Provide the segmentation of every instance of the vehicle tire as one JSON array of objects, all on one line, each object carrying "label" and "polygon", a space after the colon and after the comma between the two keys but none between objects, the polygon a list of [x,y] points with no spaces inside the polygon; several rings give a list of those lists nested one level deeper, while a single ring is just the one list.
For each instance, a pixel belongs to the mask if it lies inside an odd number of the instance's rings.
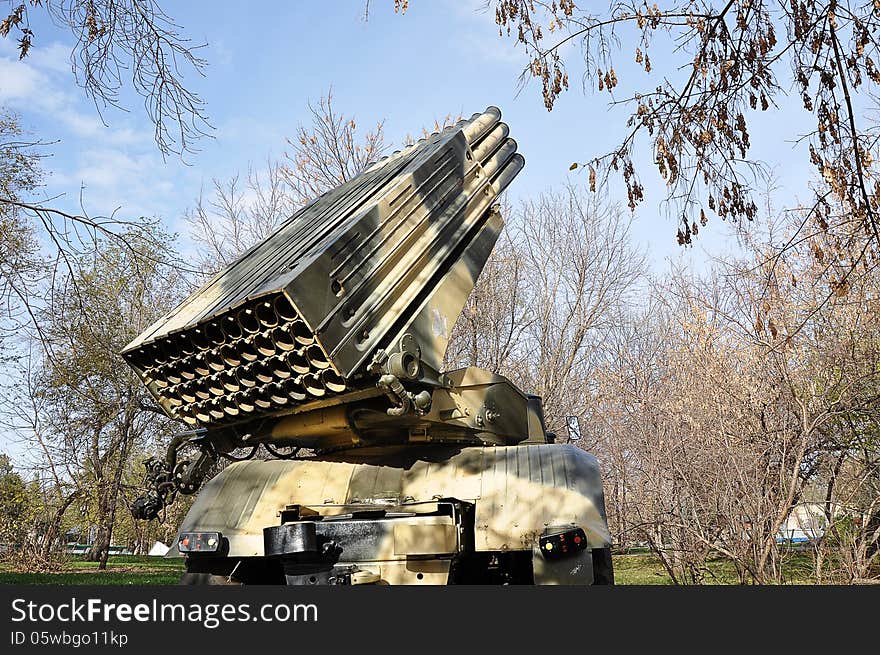
[{"label": "vehicle tire", "polygon": [[614,579],[613,566],[610,548],[592,549],[594,585],[614,585]]}]

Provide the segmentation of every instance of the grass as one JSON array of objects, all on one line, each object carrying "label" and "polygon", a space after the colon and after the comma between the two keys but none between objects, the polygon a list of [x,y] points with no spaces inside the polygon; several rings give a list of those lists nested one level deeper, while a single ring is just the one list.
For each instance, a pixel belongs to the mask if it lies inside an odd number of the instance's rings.
[{"label": "grass", "polygon": [[[141,556],[111,556],[108,561],[108,568],[104,571],[98,570],[98,562],[87,562],[77,557],[67,562],[63,571],[52,573],[20,573],[9,570],[0,565],[0,584],[75,585],[176,585],[184,570],[182,558],[165,559],[161,557]],[[615,555],[613,559],[616,584],[621,585],[671,585],[672,581],[656,556],[644,553]],[[790,584],[811,584],[811,561],[809,555],[795,552],[786,559],[786,582]],[[710,584],[738,584],[738,579],[732,565],[725,560],[713,559],[708,562],[709,573],[705,581]]]},{"label": "grass", "polygon": [[634,554],[614,555],[612,559],[614,571],[615,583],[619,585],[671,585],[672,581],[656,557],[652,555]]},{"label": "grass", "polygon": [[[671,585],[673,582],[658,558],[652,554],[621,554],[613,556],[613,561],[616,585]],[[783,566],[785,584],[813,584],[812,563],[810,555],[805,553],[791,553],[785,558]],[[705,577],[705,584],[726,585],[740,584],[734,566],[728,560],[711,557],[707,563],[708,570]]]},{"label": "grass", "polygon": [[73,585],[158,585],[177,584],[183,572],[183,560],[179,558],[169,559],[151,556],[111,556],[108,560],[107,570],[98,570],[98,563],[85,561],[79,558],[73,558],[65,564],[64,570],[52,573],[18,573],[0,565],[0,584]]}]

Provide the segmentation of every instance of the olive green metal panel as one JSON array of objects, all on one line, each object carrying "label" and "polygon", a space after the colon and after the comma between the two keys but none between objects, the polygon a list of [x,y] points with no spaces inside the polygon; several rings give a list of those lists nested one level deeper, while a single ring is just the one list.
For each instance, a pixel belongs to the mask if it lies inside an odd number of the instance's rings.
[{"label": "olive green metal panel", "polygon": [[[598,465],[593,456],[569,444],[508,446],[463,448],[413,447],[371,454],[354,451],[336,456],[336,461],[322,460],[277,461],[250,461],[233,464],[204,487],[181,527],[181,531],[219,531],[230,540],[230,556],[263,556],[263,528],[279,524],[279,511],[294,503],[324,514],[340,513],[340,505],[378,504],[401,505],[433,502],[440,498],[452,498],[475,503],[475,544],[479,551],[531,550],[546,527],[573,524],[584,529],[591,547],[597,548],[611,545],[605,518],[604,499]],[[394,553],[394,543],[377,545],[376,560]]]}]

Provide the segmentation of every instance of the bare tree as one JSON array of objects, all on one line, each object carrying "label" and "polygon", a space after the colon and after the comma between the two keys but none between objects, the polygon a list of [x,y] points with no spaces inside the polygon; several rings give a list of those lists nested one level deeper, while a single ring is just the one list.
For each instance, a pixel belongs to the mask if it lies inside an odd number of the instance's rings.
[{"label": "bare tree", "polygon": [[345,116],[334,109],[332,88],[315,104],[308,104],[312,119],[310,126],[300,125],[294,137],[286,139],[290,150],[284,154],[286,162],[282,170],[296,206],[302,206],[328,191],[353,178],[382,156],[386,149],[382,122],[377,123],[372,129],[360,134],[355,118]]},{"label": "bare tree", "polygon": [[[192,152],[196,140],[210,130],[200,96],[183,82],[189,72],[201,73],[205,63],[196,53],[198,48],[182,35],[179,28],[154,0],[25,0],[10,3],[10,11],[0,23],[0,37],[17,38],[20,58],[26,58],[36,42],[30,19],[32,12],[45,12],[54,25],[71,33],[76,41],[69,58],[74,79],[95,104],[99,113],[108,106],[119,107],[120,92],[128,85],[143,98],[145,110],[154,127],[156,144],[163,154]],[[73,275],[72,261],[101,239],[110,238],[131,251],[138,246],[138,240],[123,241],[140,223],[113,216],[91,216],[80,197],[80,212],[73,213],[51,206],[52,201],[35,199],[40,177],[38,160],[48,144],[23,139],[15,116],[3,112],[0,121],[0,212],[0,289],[5,331],[31,330],[40,335],[42,330],[35,318],[45,305],[44,283],[60,272]],[[138,256],[148,257],[150,253],[140,252]]]},{"label": "bare tree", "polygon": [[501,373],[510,374],[521,369],[523,344],[526,330],[534,319],[525,297],[525,261],[519,245],[513,241],[510,230],[505,230],[492,252],[455,325],[445,356],[444,369],[449,370],[457,367],[474,366]]},{"label": "bare tree", "polygon": [[266,238],[294,213],[299,206],[292,193],[280,162],[268,158],[262,171],[251,168],[243,185],[237,175],[225,182],[216,179],[212,180],[212,193],[210,199],[206,199],[204,193],[200,193],[194,208],[187,211],[184,216],[190,228],[190,235],[198,248],[195,258],[196,266],[205,277],[211,275],[232,262],[248,249]]},{"label": "bare tree", "polygon": [[[197,50],[155,0],[24,0],[10,3],[10,11],[0,23],[0,36],[17,39],[20,59],[25,59],[37,43],[30,19],[32,12],[45,13],[53,25],[70,33],[76,39],[70,55],[71,74],[100,112],[108,106],[120,107],[120,94],[127,85],[143,98],[145,110],[154,127],[156,143],[163,155],[193,152],[196,140],[210,131],[202,99],[183,79],[191,72],[201,74],[206,62],[197,55]],[[124,243],[122,239],[139,223],[112,216],[91,216],[80,197],[80,212],[73,213],[51,206],[51,201],[34,199],[40,180],[38,159],[48,145],[23,139],[15,117],[3,112],[0,120],[0,219],[3,227],[0,238],[0,290],[7,329],[24,328],[40,333],[42,329],[35,319],[45,302],[40,284],[60,271],[73,274],[71,262],[100,239],[111,238],[130,250],[139,242]]]},{"label": "bare tree", "polygon": [[[42,328],[42,338],[31,351],[27,369],[21,371],[19,384],[4,386],[2,413],[4,422],[33,444],[34,468],[60,498],[45,542],[50,545],[65,511],[74,501],[83,508],[87,522],[98,529],[90,556],[105,567],[118,510],[123,498],[123,477],[134,453],[142,451],[149,441],[166,439],[171,425],[155,407],[143,384],[117,354],[128,342],[168,308],[181,288],[177,270],[162,263],[162,248],[167,248],[171,239],[154,225],[144,225],[133,233],[123,235],[126,245],[150,238],[150,242],[131,250],[114,240],[97,242],[95,249],[71,262],[72,273],[59,273],[50,288],[51,301],[37,318]],[[138,261],[135,254],[143,250],[153,253],[150,258]]]},{"label": "bare tree", "polygon": [[16,435],[27,447],[19,464],[32,476],[39,491],[39,499],[32,497],[42,518],[40,530],[32,530],[32,537],[23,541],[24,554],[32,562],[22,563],[29,567],[43,568],[51,566],[57,555],[57,548],[64,518],[73,504],[86,498],[76,466],[76,454],[69,450],[63,440],[56,439],[51,420],[50,401],[44,391],[42,376],[42,363],[46,353],[41,344],[33,343],[25,355],[7,369],[15,384],[0,386],[0,423],[10,435]]},{"label": "bare tree", "polygon": [[535,319],[528,328],[529,342],[534,349],[534,355],[521,381],[524,388],[532,389],[543,397],[548,418],[553,428],[561,431],[565,414],[584,414],[590,391],[589,374],[601,357],[601,345],[610,329],[619,322],[620,312],[633,298],[631,294],[644,271],[645,257],[630,241],[630,219],[617,207],[592,198],[571,185],[560,191],[544,193],[534,200],[525,202],[517,219],[517,227],[530,274],[527,281],[527,302],[535,313]]},{"label": "bare tree", "polygon": [[644,271],[644,256],[632,245],[629,235],[629,221],[617,207],[601,203],[571,185],[559,191],[549,191],[523,203],[509,215],[505,234],[492,256],[453,331],[446,364],[481,366],[507,376],[522,388],[542,396],[550,430],[562,430],[566,414],[585,416],[590,405],[590,374],[602,355],[600,346],[631,298],[631,293]]},{"label": "bare tree", "polygon": [[0,358],[4,355],[3,340],[16,332],[22,322],[27,323],[29,317],[20,315],[23,309],[21,302],[33,297],[37,285],[45,273],[44,263],[40,254],[35,227],[28,219],[19,205],[23,196],[33,191],[39,184],[41,176],[38,152],[34,149],[38,144],[27,139],[20,128],[18,116],[5,111],[0,113],[0,197],[8,198],[10,202],[0,204],[0,315]]},{"label": "bare tree", "polygon": [[[780,531],[796,508],[805,504],[824,507],[827,529],[815,540],[817,581],[831,567],[831,580],[846,581],[871,575],[878,537],[876,448],[877,350],[875,303],[878,286],[876,275],[865,275],[826,302],[826,292],[816,284],[825,271],[814,255],[815,247],[832,249],[832,243],[795,246],[771,262],[764,246],[758,245],[743,258],[717,262],[713,271],[701,279],[675,269],[665,283],[654,283],[650,315],[632,317],[631,327],[613,334],[614,354],[597,371],[597,401],[592,423],[599,426],[599,451],[611,473],[609,499],[618,534],[650,544],[676,582],[690,583],[714,580],[710,559],[720,556],[732,564],[742,582],[783,582],[788,551],[780,544]],[[799,222],[791,219],[790,230],[799,230]]]},{"label": "bare tree", "polygon": [[[817,124],[810,135],[789,135],[809,141],[809,157],[822,181],[810,212],[821,218],[830,212],[830,199],[845,202],[852,215],[851,229],[866,230],[880,246],[876,208],[878,191],[873,180],[877,129],[872,121],[860,118],[866,109],[875,108],[876,85],[880,84],[876,33],[880,18],[873,4],[831,0],[802,0],[790,3],[770,0],[733,0],[716,4],[703,0],[684,0],[661,8],[644,0],[609,3],[605,10],[571,0],[549,3],[526,0],[495,0],[493,4],[500,33],[513,37],[524,47],[528,60],[521,79],[538,78],[548,111],[569,85],[567,67],[572,64],[584,73],[584,86],[609,93],[614,103],[630,107],[627,133],[620,144],[609,152],[589,159],[590,178],[612,171],[623,175],[632,207],[643,200],[643,189],[632,153],[643,136],[651,146],[658,171],[669,187],[669,197],[680,210],[678,241],[688,244],[710,214],[733,220],[751,220],[758,216],[750,185],[759,163],[748,157],[751,145],[749,122],[756,112],[781,108],[788,90],[793,87]],[[619,59],[632,57],[648,76],[622,92],[627,67]],[[657,51],[685,70],[683,76],[668,75],[668,64],[661,70],[652,65],[651,54]],[[566,44],[580,43],[581,61],[566,60]]]},{"label": "bare tree", "polygon": [[207,62],[196,54],[198,47],[182,35],[180,29],[155,0],[29,0],[11,4],[11,12],[0,23],[0,36],[17,35],[20,59],[26,58],[34,45],[34,35],[29,19],[30,11],[44,11],[55,24],[71,33],[76,41],[70,56],[71,71],[77,83],[98,108],[110,106],[119,107],[119,95],[128,80],[132,87],[144,100],[145,110],[155,129],[155,142],[163,154],[192,152],[195,141],[210,130],[203,101],[193,89],[184,84],[184,76],[190,71],[201,74]]},{"label": "bare tree", "polygon": [[[334,107],[332,89],[316,103],[309,103],[311,123],[297,127],[296,136],[287,139],[288,149],[280,160],[268,157],[260,169],[251,167],[244,182],[238,174],[225,181],[214,179],[209,197],[201,193],[194,206],[184,216],[190,228],[190,236],[198,248],[196,256],[197,268],[205,275],[211,275],[230,263],[249,248],[269,236],[299,209],[321,195],[358,175],[387,152],[382,121],[370,130],[360,130],[355,119],[341,113]],[[449,114],[433,123],[433,131],[439,131],[455,124],[461,118]],[[408,146],[414,140],[408,135],[404,141]],[[431,133],[425,128],[423,137]]]}]

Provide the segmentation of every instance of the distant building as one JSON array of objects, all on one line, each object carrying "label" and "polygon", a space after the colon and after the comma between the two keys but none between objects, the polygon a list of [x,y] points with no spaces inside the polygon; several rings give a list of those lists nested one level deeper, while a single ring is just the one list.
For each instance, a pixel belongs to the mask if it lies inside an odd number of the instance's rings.
[{"label": "distant building", "polygon": [[[827,523],[824,504],[816,502],[804,502],[795,506],[780,527],[777,539],[777,543],[790,543],[795,544],[812,542],[821,538],[827,528]],[[838,508],[832,504],[832,517],[838,513]]]}]

